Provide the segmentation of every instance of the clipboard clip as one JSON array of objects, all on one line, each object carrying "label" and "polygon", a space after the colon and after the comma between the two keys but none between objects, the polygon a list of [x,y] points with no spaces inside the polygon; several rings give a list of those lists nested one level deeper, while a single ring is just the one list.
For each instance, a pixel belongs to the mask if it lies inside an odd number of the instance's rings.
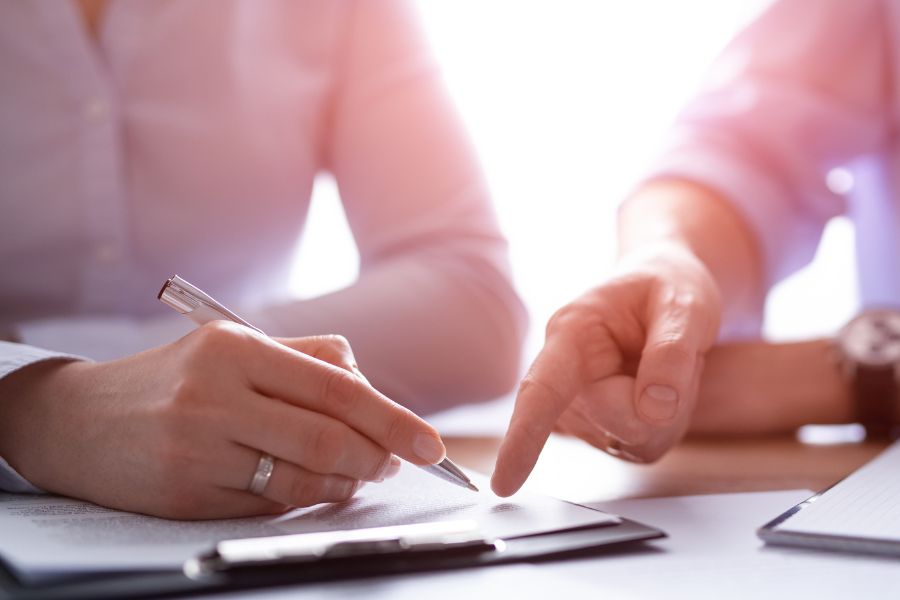
[{"label": "clipboard clip", "polygon": [[505,548],[504,541],[480,535],[476,521],[466,520],[371,528],[220,541],[211,552],[188,560],[183,567],[184,574],[193,579],[202,579],[213,575],[251,569],[330,562],[351,559],[386,559],[402,557],[415,557],[435,553],[457,553],[474,554],[486,552],[502,552]]}]

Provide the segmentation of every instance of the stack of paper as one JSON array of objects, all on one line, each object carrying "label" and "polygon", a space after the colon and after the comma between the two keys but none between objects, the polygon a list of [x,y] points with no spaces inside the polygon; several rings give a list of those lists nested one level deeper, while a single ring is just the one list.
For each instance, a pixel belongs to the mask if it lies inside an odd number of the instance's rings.
[{"label": "stack of paper", "polygon": [[[107,509],[85,502],[65,498],[0,494],[0,554],[24,581],[34,581],[88,572],[179,568],[185,560],[211,548],[215,542],[226,539],[453,520],[475,520],[486,535],[507,538],[617,521],[614,516],[551,498],[522,492],[510,498],[498,498],[488,491],[477,493],[454,486],[410,465],[404,465],[397,477],[380,484],[369,484],[348,502],[294,510],[281,516],[207,521],[173,521]],[[472,480],[484,490],[489,490],[486,478],[476,476]]]}]

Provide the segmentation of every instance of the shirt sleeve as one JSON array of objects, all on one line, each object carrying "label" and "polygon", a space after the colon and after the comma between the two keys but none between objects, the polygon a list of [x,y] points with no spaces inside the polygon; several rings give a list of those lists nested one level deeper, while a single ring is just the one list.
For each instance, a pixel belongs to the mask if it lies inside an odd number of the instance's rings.
[{"label": "shirt sleeve", "polygon": [[341,333],[349,339],[362,370],[376,386],[414,410],[426,412],[457,403],[476,401],[498,396],[512,388],[518,378],[521,346],[526,326],[526,312],[511,284],[507,245],[498,226],[480,166],[419,27],[415,13],[407,2],[392,1],[350,3],[336,66],[337,76],[322,153],[327,167],[335,176],[349,223],[361,255],[360,277],[354,286],[320,298],[271,308],[263,319],[279,335],[298,335],[304,322],[315,323],[319,333]]},{"label": "shirt sleeve", "polygon": [[[49,360],[81,360],[80,357],[65,353],[53,351],[27,345],[0,341],[0,379],[9,375],[27,366]],[[14,470],[4,459],[0,456],[0,490],[18,493],[43,493],[40,489],[31,484]]]},{"label": "shirt sleeve", "polygon": [[196,327],[188,318],[172,313],[143,318],[109,315],[95,315],[47,318],[22,322],[14,326],[18,339],[32,346],[43,348],[52,348],[57,351],[85,357],[98,361],[114,360],[172,342],[192,331]]},{"label": "shirt sleeve", "polygon": [[879,0],[779,0],[736,38],[714,65],[705,89],[690,103],[678,119],[662,157],[652,170],[651,178],[683,178],[703,185],[729,200],[745,218],[761,244],[767,287],[811,261],[827,220],[847,210],[839,189],[831,190],[825,180],[832,169],[880,149],[888,137],[891,99],[891,56],[886,3]]}]

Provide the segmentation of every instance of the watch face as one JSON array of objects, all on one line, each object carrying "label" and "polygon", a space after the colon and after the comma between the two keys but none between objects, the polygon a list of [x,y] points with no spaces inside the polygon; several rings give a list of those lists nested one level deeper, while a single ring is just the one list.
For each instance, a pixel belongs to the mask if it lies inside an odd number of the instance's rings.
[{"label": "watch face", "polygon": [[841,345],[848,358],[863,365],[880,366],[900,363],[900,312],[885,310],[874,310],[863,313],[848,324],[841,333]]}]

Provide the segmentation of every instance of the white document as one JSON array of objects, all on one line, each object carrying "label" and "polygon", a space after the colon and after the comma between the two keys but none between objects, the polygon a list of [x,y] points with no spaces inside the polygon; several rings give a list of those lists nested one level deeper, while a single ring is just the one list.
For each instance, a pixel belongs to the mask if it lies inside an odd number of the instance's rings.
[{"label": "white document", "polygon": [[877,457],[825,492],[774,529],[783,531],[900,541],[900,443],[895,443]]},{"label": "white document", "polygon": [[408,464],[404,464],[397,476],[381,484],[368,484],[350,501],[295,510],[280,516],[207,521],[172,521],[107,509],[85,502],[65,498],[0,494],[0,554],[23,579],[33,580],[89,571],[101,571],[179,568],[186,559],[211,548],[215,542],[227,539],[452,520],[474,519],[487,536],[511,537],[605,522],[617,522],[616,517],[544,496],[521,492],[511,498],[501,499],[490,493],[486,477],[474,476],[473,481],[484,491],[477,493],[452,485]]},{"label": "white document", "polygon": [[[808,490],[784,491],[633,500],[599,503],[590,505],[638,521],[650,523],[668,533],[670,537],[647,544],[653,550],[605,556],[601,559],[558,562],[545,565],[555,581],[565,581],[577,591],[583,584],[591,584],[595,598],[664,599],[669,600],[807,598],[822,600],[854,598],[900,598],[900,578],[896,559],[844,555],[796,549],[766,547],[756,536],[757,528],[812,494]],[[565,597],[566,587],[559,587],[556,595]]]}]

